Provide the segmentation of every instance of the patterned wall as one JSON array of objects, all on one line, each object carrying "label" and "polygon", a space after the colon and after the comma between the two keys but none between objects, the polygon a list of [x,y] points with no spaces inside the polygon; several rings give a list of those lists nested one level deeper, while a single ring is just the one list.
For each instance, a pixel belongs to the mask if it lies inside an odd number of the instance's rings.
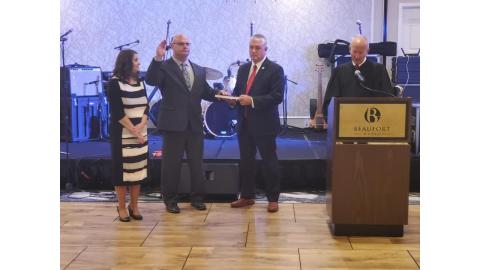
[{"label": "patterned wall", "polygon": [[[282,65],[288,78],[299,84],[288,84],[288,118],[306,118],[309,114],[309,98],[316,98],[320,78],[315,70],[320,61],[317,52],[317,44],[339,38],[348,40],[358,32],[356,20],[361,20],[363,33],[370,37],[372,0],[366,0],[210,0],[113,0],[109,1],[91,0],[61,0],[61,33],[73,28],[65,47],[65,64],[77,63],[99,66],[104,70],[112,70],[117,52],[113,47],[139,39],[141,43],[133,47],[141,56],[142,70],[146,70],[160,40],[166,37],[166,22],[171,18],[170,34],[183,33],[189,36],[192,43],[191,52],[191,60],[201,65],[217,69],[225,74],[228,67],[232,62],[248,59],[248,40],[250,36],[250,22],[254,23],[254,32],[266,35],[269,47],[268,57]],[[323,76],[323,88],[327,84],[329,73],[328,67]]]}]

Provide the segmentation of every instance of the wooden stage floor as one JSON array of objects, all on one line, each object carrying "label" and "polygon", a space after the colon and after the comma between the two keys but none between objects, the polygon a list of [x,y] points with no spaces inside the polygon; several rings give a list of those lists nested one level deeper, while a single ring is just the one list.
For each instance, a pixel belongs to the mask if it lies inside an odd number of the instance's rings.
[{"label": "wooden stage floor", "polygon": [[61,239],[61,269],[209,269],[263,269],[302,269],[419,269],[420,259],[420,205],[409,205],[409,225],[405,226],[405,236],[400,238],[376,237],[332,237],[326,224],[327,217],[325,204],[297,203],[281,203],[279,212],[271,214],[266,211],[266,204],[259,202],[249,208],[241,209],[233,209],[226,203],[209,203],[207,211],[196,211],[187,203],[180,203],[182,213],[175,215],[166,212],[163,203],[140,203],[140,208],[145,220],[123,223],[118,221],[114,202],[62,202],[60,223]]}]

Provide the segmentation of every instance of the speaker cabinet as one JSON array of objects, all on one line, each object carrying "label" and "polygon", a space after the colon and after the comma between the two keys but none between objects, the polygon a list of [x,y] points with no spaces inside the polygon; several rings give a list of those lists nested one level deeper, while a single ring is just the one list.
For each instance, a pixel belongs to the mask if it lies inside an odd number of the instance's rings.
[{"label": "speaker cabinet", "polygon": [[[205,194],[236,194],[239,190],[239,165],[235,163],[204,163],[205,187]],[[178,188],[178,193],[190,194],[191,190],[190,179],[190,172],[188,164],[184,163],[182,164],[180,182]]]}]

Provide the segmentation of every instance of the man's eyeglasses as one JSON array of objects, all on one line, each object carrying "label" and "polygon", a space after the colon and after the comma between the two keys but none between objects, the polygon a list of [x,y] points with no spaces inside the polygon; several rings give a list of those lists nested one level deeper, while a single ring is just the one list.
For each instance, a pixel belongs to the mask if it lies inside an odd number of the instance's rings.
[{"label": "man's eyeglasses", "polygon": [[192,44],[188,42],[176,42],[171,44],[182,46],[189,46]]}]

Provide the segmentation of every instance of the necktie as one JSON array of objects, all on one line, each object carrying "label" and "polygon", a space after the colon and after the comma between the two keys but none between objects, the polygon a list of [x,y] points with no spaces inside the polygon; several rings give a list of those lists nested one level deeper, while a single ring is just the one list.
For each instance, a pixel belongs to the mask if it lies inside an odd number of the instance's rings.
[{"label": "necktie", "polygon": [[354,66],[355,70],[359,70],[360,68],[360,66],[356,64]]},{"label": "necktie", "polygon": [[252,84],[253,84],[254,79],[256,75],[257,67],[258,66],[254,65],[253,70],[247,82],[246,91],[245,89],[245,94],[249,95],[248,94],[249,92]]},{"label": "necktie", "polygon": [[[245,93],[247,96],[253,83],[254,79],[256,75],[257,67],[255,64],[253,67],[253,70],[247,82],[246,91],[245,89]],[[248,115],[251,108],[252,107],[247,106],[246,108],[245,106],[244,115],[246,119]]]},{"label": "necktie", "polygon": [[188,72],[186,68],[187,64],[183,63],[181,64],[182,70],[182,72],[187,86],[188,90],[191,90],[190,77]]}]

